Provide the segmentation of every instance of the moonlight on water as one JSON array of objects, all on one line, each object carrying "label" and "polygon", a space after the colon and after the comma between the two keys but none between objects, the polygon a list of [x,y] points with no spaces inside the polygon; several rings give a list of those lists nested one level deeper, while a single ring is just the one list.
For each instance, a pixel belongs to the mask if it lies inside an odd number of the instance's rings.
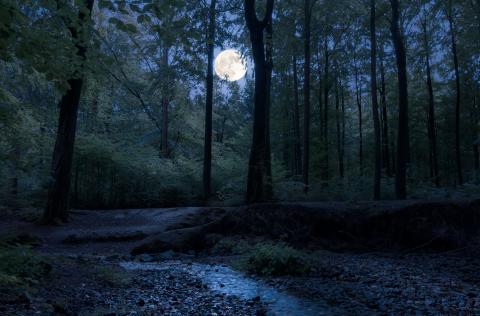
[{"label": "moonlight on water", "polygon": [[246,63],[244,59],[238,51],[234,49],[228,49],[223,51],[216,57],[214,67],[215,65],[215,72],[221,79],[231,81],[231,82],[241,80],[245,75],[247,70]]}]

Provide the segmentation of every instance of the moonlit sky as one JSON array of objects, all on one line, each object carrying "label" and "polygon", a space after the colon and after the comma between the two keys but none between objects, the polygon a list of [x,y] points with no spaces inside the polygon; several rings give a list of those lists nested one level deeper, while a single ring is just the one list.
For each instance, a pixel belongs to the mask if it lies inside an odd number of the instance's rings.
[{"label": "moonlit sky", "polygon": [[[242,54],[245,59],[247,71],[244,77],[239,80],[235,81],[240,87],[242,91],[246,84],[247,79],[247,75],[250,79],[253,78],[253,62],[250,57],[248,51],[245,52],[239,44],[237,48],[234,44],[230,43],[228,44],[230,45],[223,47],[216,47],[214,51],[214,58],[216,59],[217,56],[224,50],[229,49],[233,49],[238,51]],[[225,81],[220,79],[216,74],[215,76],[215,80]]]},{"label": "moonlit sky", "polygon": [[246,62],[242,58],[241,54],[237,50],[233,49],[226,49],[216,56],[214,64],[215,72],[217,76],[224,80],[233,81],[237,81],[241,79],[245,76],[246,72]]}]

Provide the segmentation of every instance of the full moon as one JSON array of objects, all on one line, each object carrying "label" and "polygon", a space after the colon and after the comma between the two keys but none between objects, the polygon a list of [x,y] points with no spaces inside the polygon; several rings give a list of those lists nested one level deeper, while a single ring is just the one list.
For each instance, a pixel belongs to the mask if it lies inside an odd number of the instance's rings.
[{"label": "full moon", "polygon": [[237,50],[232,49],[228,49],[223,51],[216,57],[214,65],[215,71],[218,76],[222,79],[227,80],[233,82],[241,79],[245,76],[247,69],[245,61]]}]

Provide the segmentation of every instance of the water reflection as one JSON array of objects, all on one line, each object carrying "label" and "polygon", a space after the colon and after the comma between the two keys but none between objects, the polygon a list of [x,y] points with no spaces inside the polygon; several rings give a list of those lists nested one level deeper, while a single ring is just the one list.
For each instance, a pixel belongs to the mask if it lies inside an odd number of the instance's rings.
[{"label": "water reflection", "polygon": [[144,270],[166,270],[174,267],[201,279],[203,283],[213,290],[222,293],[239,297],[247,300],[254,299],[258,297],[264,302],[268,304],[270,315],[308,316],[327,315],[333,314],[326,305],[321,303],[299,298],[289,294],[281,292],[276,289],[261,282],[246,276],[242,273],[233,270],[225,266],[201,264],[198,263],[188,264],[177,262],[142,263],[136,262],[125,262],[120,265],[127,269],[133,270],[137,269]]}]

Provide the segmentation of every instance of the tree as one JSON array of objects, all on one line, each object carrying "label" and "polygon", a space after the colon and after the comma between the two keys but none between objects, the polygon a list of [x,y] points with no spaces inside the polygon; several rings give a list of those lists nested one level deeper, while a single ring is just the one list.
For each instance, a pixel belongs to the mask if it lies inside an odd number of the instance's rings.
[{"label": "tree", "polygon": [[339,174],[341,178],[344,178],[344,149],[345,127],[345,112],[343,91],[343,87],[341,86],[340,73],[338,63],[336,58],[334,62],[335,78],[334,83],[335,105],[336,131],[337,139],[337,150],[338,160]]},{"label": "tree", "polygon": [[380,199],[381,164],[381,151],[380,128],[377,94],[377,80],[376,61],[377,57],[376,50],[376,17],[375,0],[370,0],[370,31],[371,53],[371,86],[372,108],[372,114],[374,125],[374,147],[375,165],[374,170],[374,194],[373,194],[375,201]]},{"label": "tree", "polygon": [[300,125],[299,97],[298,88],[298,83],[297,60],[294,55],[292,63],[293,65],[293,90],[294,98],[293,117],[294,139],[294,171],[295,175],[302,175],[302,155],[301,148]]},{"label": "tree", "polygon": [[459,185],[463,185],[463,177],[461,155],[460,128],[460,112],[461,100],[460,81],[459,66],[457,50],[456,34],[456,30],[455,23],[453,15],[453,8],[452,1],[448,0],[447,9],[446,13],[448,21],[451,40],[451,47],[453,60],[454,64],[455,80],[456,91],[455,106],[455,154],[457,173],[457,180]]},{"label": "tree", "polygon": [[265,139],[266,144],[265,161],[265,173],[266,177],[265,186],[265,198],[270,200],[273,196],[272,170],[271,159],[271,150],[270,131],[271,101],[271,84],[273,68],[273,33],[272,20],[266,24],[265,31],[265,41],[266,75],[267,98],[266,105],[266,129],[265,133],[266,133]]},{"label": "tree", "polygon": [[44,223],[51,224],[67,220],[68,216],[67,212],[71,172],[78,110],[83,83],[83,71],[86,61],[86,47],[84,42],[86,38],[87,28],[86,26],[90,17],[93,6],[94,0],[86,0],[81,7],[78,8],[78,23],[72,23],[66,21],[68,29],[72,38],[75,42],[78,57],[82,60],[82,64],[74,76],[74,77],[68,80],[69,87],[65,94],[63,95],[59,104],[60,111],[57,134],[53,155],[51,172],[52,182],[48,194],[47,203],[44,210],[43,219]]},{"label": "tree", "polygon": [[380,92],[381,96],[382,130],[382,137],[381,135],[382,143],[382,165],[385,169],[386,176],[392,176],[391,164],[390,163],[389,134],[388,115],[387,104],[386,89],[385,74],[384,57],[385,53],[383,44],[379,55],[380,67],[381,85]]},{"label": "tree", "polygon": [[395,188],[397,199],[406,199],[407,195],[407,166],[409,158],[409,138],[408,115],[408,94],[407,71],[407,66],[406,55],[403,37],[400,27],[400,17],[399,0],[390,0],[392,13],[391,22],[391,27],[392,41],[394,45],[397,67],[399,104],[398,107],[398,123],[397,148],[396,153],[397,157],[396,162],[396,169]]},{"label": "tree", "polygon": [[304,148],[302,169],[303,173],[304,191],[307,194],[309,187],[309,159],[310,155],[309,151],[310,143],[309,137],[310,129],[310,56],[310,40],[311,32],[310,28],[311,14],[311,9],[310,0],[305,0],[304,5],[304,17],[305,21],[304,30],[304,56],[305,60],[304,65],[304,125],[303,146]]},{"label": "tree", "polygon": [[362,177],[364,168],[363,163],[363,125],[362,102],[362,93],[361,78],[359,78],[359,72],[357,64],[356,51],[356,47],[354,47],[353,56],[354,67],[355,85],[356,102],[357,106],[358,114],[358,119],[359,141],[359,150],[358,154],[359,160],[359,166],[360,174]]},{"label": "tree", "polygon": [[437,187],[441,186],[440,185],[438,164],[437,149],[436,133],[435,110],[435,105],[432,81],[431,69],[430,60],[430,48],[428,36],[427,23],[427,18],[425,15],[422,25],[423,35],[425,54],[425,63],[426,79],[428,94],[427,131],[429,142],[429,153],[430,173],[430,177]]},{"label": "tree", "polygon": [[265,199],[265,174],[267,143],[266,139],[267,135],[267,126],[266,122],[267,118],[268,94],[268,69],[265,50],[264,37],[264,33],[267,25],[272,23],[272,17],[274,0],[267,0],[265,16],[261,21],[257,18],[255,6],[255,0],[245,0],[244,4],[245,18],[250,35],[250,39],[252,47],[255,73],[254,110],[253,137],[250,154],[248,175],[247,182],[247,202],[251,203],[261,201]]},{"label": "tree", "polygon": [[207,57],[208,61],[206,81],[206,95],[205,118],[205,130],[204,151],[203,174],[203,180],[204,198],[208,199],[211,194],[211,175],[212,153],[212,123],[213,101],[213,72],[214,52],[216,17],[216,0],[211,0],[210,4],[209,13],[208,38],[207,45]]}]

